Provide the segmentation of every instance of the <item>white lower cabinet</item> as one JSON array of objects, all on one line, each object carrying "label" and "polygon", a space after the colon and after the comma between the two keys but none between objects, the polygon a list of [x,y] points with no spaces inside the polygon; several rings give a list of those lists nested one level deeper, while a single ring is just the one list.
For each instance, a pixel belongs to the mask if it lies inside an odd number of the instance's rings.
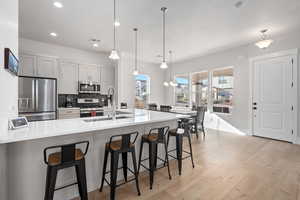
[{"label": "white lower cabinet", "polygon": [[69,62],[60,61],[59,64],[59,70],[58,83],[59,87],[58,88],[59,94],[78,94],[78,67],[79,65],[75,63]]}]

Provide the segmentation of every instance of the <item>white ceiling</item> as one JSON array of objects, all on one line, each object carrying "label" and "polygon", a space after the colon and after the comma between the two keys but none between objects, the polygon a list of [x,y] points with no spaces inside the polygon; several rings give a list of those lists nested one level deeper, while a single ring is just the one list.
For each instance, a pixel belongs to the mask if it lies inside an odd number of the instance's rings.
[{"label": "white ceiling", "polygon": [[[260,29],[269,28],[271,36],[285,33],[300,27],[300,0],[244,0],[243,7],[237,8],[233,5],[239,0],[117,0],[117,10],[121,25],[117,30],[118,46],[120,51],[132,52],[134,45],[134,37],[132,29],[135,27],[139,28],[139,37],[140,43],[139,47],[140,58],[150,62],[159,62],[157,55],[162,53],[162,14],[160,10],[162,6],[168,6],[167,19],[167,48],[174,51],[174,60],[178,61],[217,50],[249,43],[258,39]],[[54,8],[52,0],[20,0],[20,33],[21,37],[83,49],[109,52],[113,44],[113,18],[113,0],[61,0],[64,6],[62,9]],[[96,38],[101,40],[99,48],[93,48],[89,42],[90,38]],[[49,32],[55,32],[59,35],[56,39],[49,36]]]}]

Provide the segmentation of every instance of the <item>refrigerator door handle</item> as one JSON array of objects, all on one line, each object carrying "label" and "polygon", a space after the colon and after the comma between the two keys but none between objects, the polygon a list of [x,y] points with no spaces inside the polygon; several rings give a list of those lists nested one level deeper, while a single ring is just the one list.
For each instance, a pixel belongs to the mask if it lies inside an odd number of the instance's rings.
[{"label": "refrigerator door handle", "polygon": [[39,101],[39,94],[38,90],[39,88],[39,84],[38,80],[35,80],[35,111],[38,111]]},{"label": "refrigerator door handle", "polygon": [[[31,108],[29,108],[35,110],[35,81],[33,78],[32,83],[32,94],[31,98],[32,96],[31,101]],[[28,97],[28,103],[30,99]]]}]

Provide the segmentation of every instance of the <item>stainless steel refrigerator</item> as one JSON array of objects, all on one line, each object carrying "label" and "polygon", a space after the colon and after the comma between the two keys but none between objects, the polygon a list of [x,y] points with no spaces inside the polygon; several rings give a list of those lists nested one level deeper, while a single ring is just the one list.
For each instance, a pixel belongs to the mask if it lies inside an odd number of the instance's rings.
[{"label": "stainless steel refrigerator", "polygon": [[28,121],[35,121],[54,120],[57,116],[56,112],[57,104],[57,79],[47,78],[25,77],[21,76],[19,78],[19,116],[27,116]]}]

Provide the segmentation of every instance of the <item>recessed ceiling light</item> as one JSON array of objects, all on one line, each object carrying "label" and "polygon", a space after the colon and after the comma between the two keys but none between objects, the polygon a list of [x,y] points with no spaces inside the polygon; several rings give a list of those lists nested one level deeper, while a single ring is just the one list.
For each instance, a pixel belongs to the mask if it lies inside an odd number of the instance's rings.
[{"label": "recessed ceiling light", "polygon": [[237,8],[241,8],[244,4],[244,1],[240,0],[241,1],[237,1],[235,4],[236,9]]},{"label": "recessed ceiling light", "polygon": [[99,44],[98,43],[94,43],[93,46],[94,47],[99,47]]},{"label": "recessed ceiling light", "polygon": [[115,28],[116,27],[120,26],[120,22],[116,20],[114,23]]},{"label": "recessed ceiling light", "polygon": [[58,8],[62,8],[63,6],[64,5],[60,2],[56,1],[53,3],[54,6]]},{"label": "recessed ceiling light", "polygon": [[56,37],[57,37],[57,33],[53,32],[49,34],[51,35],[49,36]]}]

